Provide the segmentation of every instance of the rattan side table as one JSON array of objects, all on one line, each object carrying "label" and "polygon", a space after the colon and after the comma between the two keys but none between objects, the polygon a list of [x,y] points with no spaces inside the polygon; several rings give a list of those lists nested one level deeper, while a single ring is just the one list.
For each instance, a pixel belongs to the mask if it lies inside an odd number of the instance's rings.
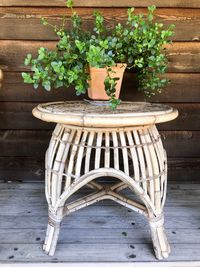
[{"label": "rattan side table", "polygon": [[[145,102],[123,102],[115,111],[111,111],[108,106],[95,106],[83,101],[76,102],[57,102],[41,104],[36,107],[33,111],[34,116],[44,121],[57,123],[48,148],[46,154],[46,168],[45,189],[49,210],[49,218],[44,248],[45,252],[50,255],[54,255],[59,234],[61,221],[65,215],[104,199],[111,199],[145,216],[149,222],[155,254],[158,259],[167,258],[170,252],[170,247],[167,240],[164,227],[163,207],[165,202],[167,181],[167,160],[165,151],[163,147],[161,139],[156,127],[156,123],[161,123],[175,119],[178,115],[178,111],[168,106],[159,104],[152,104]],[[68,198],[83,186],[87,186],[94,190],[94,192],[84,197],[69,203],[67,202]],[[106,180],[112,177],[117,178],[119,181],[109,187],[96,182],[95,179],[104,176]],[[139,197],[140,201],[135,201],[119,193],[127,187],[135,194]]]}]

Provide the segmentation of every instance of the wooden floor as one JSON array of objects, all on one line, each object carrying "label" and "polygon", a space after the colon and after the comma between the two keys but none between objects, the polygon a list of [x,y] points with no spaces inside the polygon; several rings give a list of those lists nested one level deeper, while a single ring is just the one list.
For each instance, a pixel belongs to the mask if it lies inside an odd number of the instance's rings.
[{"label": "wooden floor", "polygon": [[[62,227],[56,253],[54,257],[50,257],[44,254],[42,250],[42,244],[45,236],[45,232],[47,221],[47,207],[44,195],[44,183],[38,182],[14,183],[0,183],[0,263],[23,262],[148,262],[152,262],[156,261],[153,251],[148,225],[142,216],[110,201],[104,201],[76,212],[65,218]],[[185,183],[181,184],[170,183],[168,187],[168,195],[165,210],[166,226],[167,232],[171,246],[172,252],[167,261],[171,262],[194,261],[200,261],[200,184]]]}]

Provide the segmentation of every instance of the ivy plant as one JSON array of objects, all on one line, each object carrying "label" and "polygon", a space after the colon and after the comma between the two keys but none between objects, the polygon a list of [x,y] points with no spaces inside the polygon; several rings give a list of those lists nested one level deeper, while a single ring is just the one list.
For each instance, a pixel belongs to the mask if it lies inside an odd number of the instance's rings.
[{"label": "ivy plant", "polygon": [[158,92],[160,93],[162,89],[169,81],[161,77],[166,72],[167,64],[167,56],[164,48],[166,44],[171,42],[170,38],[173,34],[174,25],[170,25],[166,30],[162,23],[158,23],[154,21],[154,16],[155,6],[148,7],[148,15],[136,14],[134,8],[129,8],[127,12],[127,20],[124,24],[119,23],[108,29],[105,25],[104,17],[98,12],[94,12],[94,27],[92,31],[84,31],[82,23],[82,19],[73,8],[73,0],[68,0],[66,3],[67,8],[71,8],[72,12],[71,19],[71,26],[69,29],[65,27],[66,18],[64,18],[60,26],[52,25],[45,18],[41,19],[43,24],[52,27],[59,39],[57,44],[54,50],[49,50],[44,47],[39,48],[37,57],[35,58],[29,53],[24,61],[25,65],[31,67],[31,73],[22,72],[22,76],[25,83],[33,84],[34,88],[38,88],[40,84],[48,91],[54,88],[74,86],[77,95],[84,94],[89,86],[88,82],[90,78],[88,67],[106,68],[107,72],[107,76],[104,82],[106,92],[110,99],[109,102],[112,109],[115,109],[120,102],[115,96],[115,89],[118,78],[111,78],[112,67],[118,63],[125,63],[129,69],[134,69],[137,75],[139,85],[138,89],[144,92],[145,96],[150,97]]}]

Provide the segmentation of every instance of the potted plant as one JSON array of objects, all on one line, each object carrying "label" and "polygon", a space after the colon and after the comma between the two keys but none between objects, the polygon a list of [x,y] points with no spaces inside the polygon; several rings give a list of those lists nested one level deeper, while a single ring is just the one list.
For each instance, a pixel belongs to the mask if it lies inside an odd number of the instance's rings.
[{"label": "potted plant", "polygon": [[28,54],[25,60],[25,66],[30,65],[32,73],[22,73],[23,78],[25,83],[33,84],[36,89],[40,84],[48,91],[54,88],[74,86],[77,95],[85,94],[88,89],[88,95],[91,99],[108,100],[112,109],[115,109],[120,102],[119,98],[119,94],[124,71],[126,67],[130,69],[133,68],[137,75],[139,85],[138,89],[144,92],[147,97],[159,92],[169,81],[162,78],[167,66],[167,57],[165,51],[164,45],[171,42],[170,39],[173,33],[173,29],[174,25],[170,25],[168,29],[164,30],[161,23],[154,22],[154,16],[155,6],[148,7],[148,12],[147,16],[135,14],[134,8],[129,8],[127,12],[127,20],[125,24],[118,23],[110,29],[106,28],[103,16],[98,12],[94,12],[94,28],[91,32],[83,30],[81,17],[73,10],[73,4],[72,0],[68,0],[66,4],[68,8],[72,8],[71,25],[71,29],[65,29],[65,17],[60,27],[52,25],[44,18],[42,20],[43,24],[51,26],[59,38],[59,40],[54,50],[49,50],[43,47],[39,48],[37,57],[33,58],[31,54]]}]

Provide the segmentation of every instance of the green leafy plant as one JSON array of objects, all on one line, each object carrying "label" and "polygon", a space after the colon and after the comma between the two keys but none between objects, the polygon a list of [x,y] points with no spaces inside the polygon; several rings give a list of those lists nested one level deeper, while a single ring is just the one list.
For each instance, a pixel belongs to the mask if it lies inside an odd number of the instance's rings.
[{"label": "green leafy plant", "polygon": [[33,58],[31,54],[27,54],[24,64],[31,67],[31,73],[21,73],[25,83],[33,84],[36,89],[40,84],[48,91],[54,88],[74,86],[77,94],[78,95],[85,93],[89,85],[88,82],[90,78],[88,67],[105,68],[106,66],[107,74],[104,84],[106,92],[110,99],[109,101],[112,109],[115,109],[120,102],[115,96],[115,89],[118,78],[111,78],[112,67],[119,63],[127,64],[127,68],[134,69],[137,75],[139,87],[138,89],[144,92],[145,96],[151,96],[161,91],[164,86],[169,82],[161,76],[166,72],[167,64],[167,58],[164,46],[171,42],[170,38],[173,34],[174,25],[169,26],[165,31],[163,24],[154,22],[154,16],[155,6],[148,7],[148,16],[140,15],[135,14],[134,8],[129,8],[127,12],[127,20],[125,24],[118,23],[117,25],[113,25],[112,29],[106,28],[104,18],[99,12],[94,12],[94,27],[92,31],[83,31],[82,20],[73,9],[73,0],[68,0],[65,5],[72,10],[70,30],[65,28],[65,24],[66,18],[64,18],[60,27],[50,24],[46,19],[42,19],[42,24],[51,26],[59,38],[58,44],[53,51],[43,47],[39,48],[37,57]]}]

